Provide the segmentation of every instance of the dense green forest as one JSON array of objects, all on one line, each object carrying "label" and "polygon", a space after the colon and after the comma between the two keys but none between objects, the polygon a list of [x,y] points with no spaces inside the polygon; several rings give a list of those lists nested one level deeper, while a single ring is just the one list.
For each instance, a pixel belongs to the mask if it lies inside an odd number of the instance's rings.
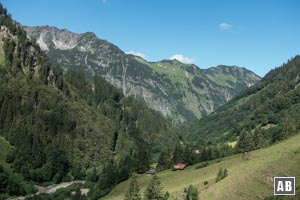
[{"label": "dense green forest", "polygon": [[201,144],[204,145],[216,144],[222,142],[233,141],[237,140],[237,148],[238,152],[244,152],[268,146],[273,143],[286,138],[300,130],[300,119],[299,115],[300,105],[300,56],[296,56],[280,67],[270,71],[259,83],[243,91],[228,103],[204,119],[194,122],[188,129],[187,139],[197,145]]},{"label": "dense green forest", "polygon": [[[51,66],[47,57],[33,40],[28,39],[25,31],[14,21],[1,4],[0,9],[0,23],[1,27],[0,42],[0,133],[12,147],[5,157],[5,166],[0,166],[1,179],[8,183],[14,179],[5,172],[10,171],[23,176],[25,182],[39,183],[67,181],[77,179],[82,179],[94,182],[91,194],[94,198],[104,195],[117,183],[128,178],[131,171],[145,172],[160,152],[167,146],[171,146],[179,141],[178,135],[165,119],[159,114],[149,109],[131,98],[124,97],[120,91],[116,89],[99,76],[94,77],[91,82],[81,71],[64,71],[58,66]],[[21,187],[17,190],[1,189],[1,193],[6,193],[10,195],[22,195],[29,191]]]}]

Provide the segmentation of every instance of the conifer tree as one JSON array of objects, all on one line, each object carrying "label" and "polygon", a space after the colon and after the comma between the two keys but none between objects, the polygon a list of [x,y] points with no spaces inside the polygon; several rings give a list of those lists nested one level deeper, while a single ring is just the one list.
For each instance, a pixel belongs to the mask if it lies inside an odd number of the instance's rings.
[{"label": "conifer tree", "polygon": [[253,138],[251,134],[244,131],[242,131],[239,137],[237,144],[237,149],[239,153],[243,153],[248,152],[254,149],[255,147],[255,142],[254,144]]},{"label": "conifer tree", "polygon": [[172,159],[173,163],[176,163],[183,162],[183,152],[182,148],[180,144],[177,144],[175,147],[174,151],[173,152]]},{"label": "conifer tree", "polygon": [[255,129],[254,133],[253,134],[253,140],[255,145],[255,149],[259,149],[262,148],[263,144],[263,140],[262,133],[259,129]]},{"label": "conifer tree", "polygon": [[145,200],[160,200],[164,198],[164,195],[162,191],[161,183],[157,176],[155,175],[154,175],[147,188],[145,192]]},{"label": "conifer tree", "polygon": [[185,200],[198,200],[199,198],[198,189],[191,185],[190,185],[187,190],[185,187],[184,191],[185,195]]},{"label": "conifer tree", "polygon": [[228,172],[226,168],[223,170],[221,167],[219,170],[216,178],[216,182],[218,182],[223,179],[227,177],[228,176]]},{"label": "conifer tree", "polygon": [[158,170],[162,170],[166,169],[170,167],[170,156],[171,158],[169,151],[163,151],[160,156],[158,160],[157,168]]},{"label": "conifer tree", "polygon": [[127,192],[125,198],[125,200],[141,200],[141,196],[139,192],[140,192],[140,191],[137,180],[137,175],[133,174],[131,178],[130,184]]}]

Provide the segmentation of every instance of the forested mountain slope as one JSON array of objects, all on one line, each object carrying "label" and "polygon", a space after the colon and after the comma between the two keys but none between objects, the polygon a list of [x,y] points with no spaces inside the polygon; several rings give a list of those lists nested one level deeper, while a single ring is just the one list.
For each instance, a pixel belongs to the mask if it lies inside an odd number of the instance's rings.
[{"label": "forested mountain slope", "polygon": [[228,101],[240,91],[254,84],[260,80],[258,76],[249,70],[235,66],[230,67],[226,66],[219,66],[207,69],[201,69],[195,65],[189,64],[184,64],[176,60],[165,60],[157,62],[148,62],[142,58],[124,53],[123,51],[116,46],[104,40],[98,39],[94,33],[90,33],[76,34],[64,29],[60,30],[55,27],[45,26],[40,27],[25,27],[29,36],[34,38],[40,46],[49,56],[51,63],[60,65],[65,69],[81,69],[89,76],[97,74],[103,77],[112,84],[121,89],[126,96],[132,96],[146,103],[147,106],[158,111],[168,118],[175,124],[193,120],[207,115]]},{"label": "forested mountain slope", "polygon": [[202,143],[205,139],[210,138],[211,142],[221,141],[236,140],[238,136],[251,140],[255,140],[256,146],[251,148],[259,148],[259,146],[264,146],[279,140],[283,139],[299,130],[300,119],[299,115],[300,105],[300,57],[296,56],[280,67],[270,71],[259,83],[243,91],[228,103],[205,118],[195,122],[188,129],[188,140],[198,143]]},{"label": "forested mountain slope", "polygon": [[[130,171],[142,172],[148,168],[154,154],[159,152],[167,146],[171,146],[179,141],[177,134],[161,115],[139,103],[134,99],[125,97],[120,91],[108,83],[100,76],[86,78],[83,73],[71,70],[64,74],[62,69],[58,66],[54,67],[49,63],[47,56],[34,41],[28,39],[25,32],[8,14],[1,4],[0,12],[0,134],[3,138],[5,144],[10,144],[9,152],[1,153],[0,166],[1,171],[18,173],[22,175],[26,181],[32,181],[36,183],[49,182],[59,182],[63,180],[83,179],[101,183],[96,188],[95,196],[100,196],[108,191],[116,183],[127,178]],[[2,188],[11,188],[11,181],[0,182],[7,185],[1,186],[1,193],[17,195],[26,193],[22,185],[16,190],[12,192]],[[100,173],[102,178],[97,178]],[[91,180],[91,172],[94,173]]]}]

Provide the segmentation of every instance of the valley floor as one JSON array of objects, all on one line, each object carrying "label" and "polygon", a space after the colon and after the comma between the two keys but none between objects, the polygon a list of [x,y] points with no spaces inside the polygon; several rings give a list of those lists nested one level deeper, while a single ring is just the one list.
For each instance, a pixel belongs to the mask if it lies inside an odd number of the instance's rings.
[{"label": "valley floor", "polygon": [[[273,196],[273,176],[296,176],[296,195],[299,200],[300,194],[299,188],[300,172],[300,134],[296,135],[282,142],[267,148],[253,151],[247,155],[248,159],[243,159],[241,155],[237,155],[225,158],[211,164],[207,167],[199,169],[195,169],[197,165],[189,166],[186,170],[180,171],[174,171],[168,170],[157,174],[162,183],[163,189],[179,199],[182,199],[184,188],[192,184],[198,188],[200,199],[229,199],[227,200],[242,199],[246,200],[249,199],[263,199],[267,196]],[[106,200],[123,200],[129,184],[129,180],[121,183],[112,190],[112,192],[102,199]],[[138,182],[142,193],[143,193],[151,177],[143,175],[139,175]],[[228,177],[215,184],[215,179],[220,168],[227,168],[228,172]],[[208,185],[203,185],[204,181],[208,181]],[[291,199],[296,198],[293,195]]]}]

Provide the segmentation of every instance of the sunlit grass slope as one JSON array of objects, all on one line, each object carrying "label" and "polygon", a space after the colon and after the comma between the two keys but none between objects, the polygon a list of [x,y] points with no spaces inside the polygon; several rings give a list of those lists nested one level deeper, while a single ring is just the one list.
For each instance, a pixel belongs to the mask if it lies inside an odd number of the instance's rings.
[{"label": "sunlit grass slope", "polygon": [[[216,162],[215,161],[207,167],[199,169],[196,169],[196,165],[188,167],[185,171],[170,171],[170,170],[158,173],[158,176],[162,182],[163,187],[165,191],[169,191],[171,195],[176,196],[179,200],[182,197],[184,188],[192,184],[198,188],[200,195],[200,199],[226,199],[231,200],[238,199],[264,199],[265,197],[273,195],[273,182],[272,177],[277,176],[296,176],[296,197],[294,196],[290,197],[290,199],[300,198],[299,184],[300,176],[300,135],[298,134],[282,142],[274,145],[268,148],[257,150],[252,152],[247,155],[248,159],[243,159],[241,155],[238,155],[226,158]],[[129,182],[125,181],[112,190],[112,192],[103,199],[112,200],[123,200],[128,187]],[[151,178],[145,175],[139,175],[138,181],[142,192],[142,194]],[[229,176],[217,183],[215,183],[216,176],[220,168],[227,168]],[[208,181],[207,185],[202,184],[204,181]]]}]

